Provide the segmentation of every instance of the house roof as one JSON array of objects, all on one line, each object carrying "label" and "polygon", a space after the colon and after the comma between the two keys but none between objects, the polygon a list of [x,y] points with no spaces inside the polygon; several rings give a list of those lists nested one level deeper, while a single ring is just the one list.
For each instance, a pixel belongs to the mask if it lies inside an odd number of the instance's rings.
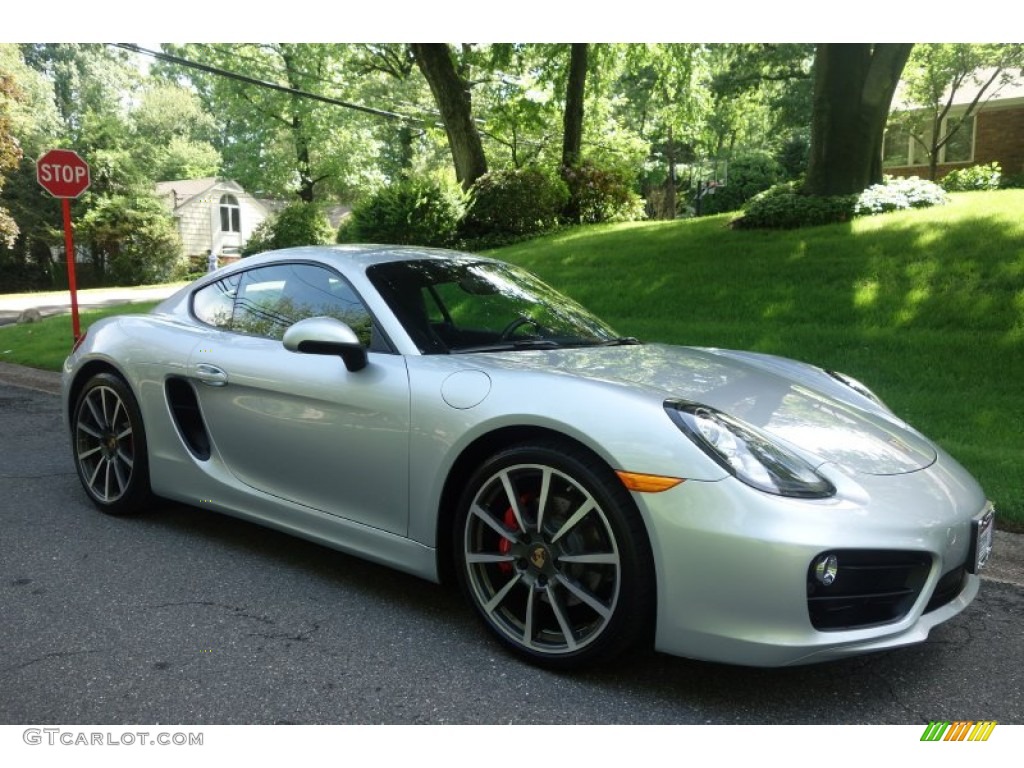
[{"label": "house roof", "polygon": [[[1000,77],[984,92],[979,107],[990,107],[1019,102],[1024,103],[1024,71],[1008,68],[1003,75],[1010,78],[1009,82],[1000,84]],[[983,85],[991,78],[995,68],[979,69],[972,76],[968,77],[954,95],[953,107],[966,107],[970,105]],[[901,109],[919,109],[920,105],[910,103],[903,95],[903,85],[902,81],[893,100],[894,106],[898,104]],[[948,101],[950,93],[948,88],[944,93],[942,99],[943,104]]]},{"label": "house roof", "polygon": [[158,182],[155,186],[156,196],[168,198],[174,209],[186,204],[189,200],[206,193],[215,188],[229,190],[245,195],[244,189],[236,182],[215,177],[205,177],[196,179],[186,179]]}]

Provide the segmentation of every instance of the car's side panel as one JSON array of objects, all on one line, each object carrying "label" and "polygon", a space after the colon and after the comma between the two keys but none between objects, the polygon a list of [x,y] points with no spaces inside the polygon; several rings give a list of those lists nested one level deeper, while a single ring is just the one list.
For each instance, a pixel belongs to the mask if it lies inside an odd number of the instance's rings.
[{"label": "car's side panel", "polygon": [[[683,436],[663,411],[660,397],[613,383],[583,382],[570,377],[500,369],[496,371],[484,366],[484,355],[408,357],[410,384],[413,393],[410,468],[410,538],[430,546],[436,545],[438,509],[448,473],[463,452],[485,434],[509,427],[535,427],[561,434],[590,449],[613,469],[711,481],[723,478],[728,474]],[[484,398],[472,406],[442,395],[452,377],[466,371],[476,371],[489,382]],[[475,457],[481,463],[487,456]]]},{"label": "car's side panel", "polygon": [[[217,331],[193,350],[188,367],[213,444],[230,471],[245,484],[265,493],[399,535],[406,535],[408,523],[409,384],[404,359],[395,355],[370,353],[371,362],[363,371],[349,372],[340,357],[288,352],[279,341]],[[204,382],[211,370],[221,373],[224,381]]]}]

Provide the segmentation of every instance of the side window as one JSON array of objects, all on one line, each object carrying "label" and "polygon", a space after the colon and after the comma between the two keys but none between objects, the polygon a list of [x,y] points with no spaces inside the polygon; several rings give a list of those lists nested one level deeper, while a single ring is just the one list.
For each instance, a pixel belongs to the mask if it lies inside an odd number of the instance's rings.
[{"label": "side window", "polygon": [[193,312],[200,321],[209,325],[222,328],[230,328],[233,315],[235,298],[240,275],[235,274],[211,284],[196,292],[193,297]]},{"label": "side window", "polygon": [[240,207],[236,197],[229,194],[225,194],[220,199],[220,215],[221,231],[226,232],[240,232]]},{"label": "side window", "polygon": [[[208,286],[195,294],[192,309],[201,321],[230,330],[279,340],[289,326],[300,320],[317,316],[335,317],[349,325],[364,345],[370,347],[373,339],[372,320],[369,313],[347,281],[329,270],[315,265],[301,264],[285,264],[253,269],[234,276],[235,286],[219,287],[223,281]],[[225,321],[225,302],[232,301],[229,320]]]}]

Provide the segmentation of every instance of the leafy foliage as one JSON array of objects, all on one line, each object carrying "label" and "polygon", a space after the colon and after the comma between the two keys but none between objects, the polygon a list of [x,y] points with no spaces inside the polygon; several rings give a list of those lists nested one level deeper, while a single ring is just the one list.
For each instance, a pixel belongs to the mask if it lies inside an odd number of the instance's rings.
[{"label": "leafy foliage", "polygon": [[184,276],[188,263],[182,258],[182,246],[171,216],[152,195],[109,195],[100,197],[79,222],[77,243],[88,244],[98,270],[106,280],[118,285],[136,285],[161,282]]},{"label": "leafy foliage", "polygon": [[847,221],[853,217],[857,197],[848,195],[827,197],[807,195],[802,192],[802,185],[798,182],[788,182],[774,186],[751,199],[743,208],[743,216],[732,223],[734,227],[745,229],[786,229],[835,223]]},{"label": "leafy foliage", "polygon": [[850,221],[853,217],[906,209],[942,205],[948,201],[947,193],[935,183],[917,178],[889,178],[882,184],[871,186],[859,195],[815,196],[805,194],[800,182],[790,182],[777,185],[755,196],[744,208],[742,217],[733,222],[734,227],[746,229],[762,228],[786,229]]},{"label": "leafy foliage", "polygon": [[270,250],[299,246],[329,244],[335,237],[327,216],[317,204],[297,201],[282,209],[278,214],[268,217],[255,229],[242,250],[242,256],[248,256]]},{"label": "leafy foliage", "polygon": [[944,176],[939,183],[943,189],[950,192],[1000,189],[1002,178],[1002,171],[1000,166],[996,161],[986,165],[977,165],[966,168],[955,169]]},{"label": "leafy foliage", "polygon": [[702,201],[702,212],[709,214],[731,211],[740,209],[744,203],[755,195],[768,189],[783,179],[783,170],[777,160],[766,152],[754,152],[737,157],[728,165],[728,180],[726,184],[717,188],[714,194],[706,195]]},{"label": "leafy foliage", "polygon": [[542,232],[557,226],[562,209],[569,200],[569,189],[564,181],[537,168],[492,171],[475,182],[470,191],[470,202],[464,227],[466,233],[471,236],[501,234],[522,235]]},{"label": "leafy foliage", "polygon": [[453,245],[457,239],[460,225],[465,214],[465,195],[457,185],[446,179],[430,176],[406,179],[388,185],[355,206],[351,215],[338,231],[339,242],[373,242],[444,247]]},{"label": "leafy foliage", "polygon": [[592,161],[585,161],[580,167],[563,170],[563,177],[572,196],[577,202],[580,223],[595,223],[638,220],[644,218],[644,201],[633,188],[632,178],[620,168],[601,166]]},{"label": "leafy foliage", "polygon": [[881,184],[873,185],[864,191],[858,198],[854,211],[858,215],[867,215],[911,208],[919,208],[945,204],[949,199],[941,187],[933,182],[914,177],[906,178],[890,177]]}]

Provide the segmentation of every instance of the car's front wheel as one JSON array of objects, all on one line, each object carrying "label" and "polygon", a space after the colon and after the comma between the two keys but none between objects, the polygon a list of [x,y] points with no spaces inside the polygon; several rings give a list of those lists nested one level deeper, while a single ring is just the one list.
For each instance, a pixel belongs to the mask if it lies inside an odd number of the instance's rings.
[{"label": "car's front wheel", "polygon": [[473,475],[460,503],[455,542],[461,586],[484,622],[503,644],[531,661],[555,668],[571,668],[607,660],[633,645],[652,628],[655,592],[651,552],[644,525],[630,496],[611,470],[593,455],[572,446],[553,443],[517,446],[488,459]]},{"label": "car's front wheel", "polygon": [[141,414],[132,392],[121,378],[111,373],[100,373],[90,378],[79,393],[73,413],[72,430],[72,444],[76,469],[83,486],[90,498],[99,509],[110,514],[125,515],[140,512],[151,498],[145,432]]}]

